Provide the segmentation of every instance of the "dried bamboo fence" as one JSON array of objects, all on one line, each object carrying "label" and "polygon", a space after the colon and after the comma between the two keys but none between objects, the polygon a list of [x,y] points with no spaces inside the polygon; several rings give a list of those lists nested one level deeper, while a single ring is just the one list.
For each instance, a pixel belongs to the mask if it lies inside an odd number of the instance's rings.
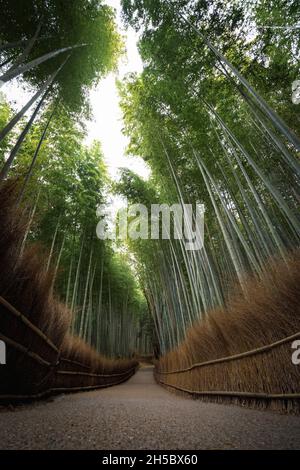
[{"label": "dried bamboo fence", "polygon": [[[7,364],[1,367],[0,398],[2,402],[39,398],[56,393],[91,390],[116,385],[128,380],[136,372],[137,363],[132,362],[130,366],[123,370],[110,372],[106,370],[100,371],[94,367],[63,357],[60,351],[46,335],[0,295],[0,305],[1,325],[0,340],[5,342],[7,350]],[[14,331],[14,338],[10,337],[10,331]]]},{"label": "dried bamboo fence", "polygon": [[[247,405],[251,404],[255,407],[278,409],[284,411],[300,412],[300,382],[298,379],[298,389],[294,391],[292,386],[290,390],[283,391],[280,383],[275,381],[276,372],[283,366],[290,370],[291,383],[297,383],[291,376],[299,374],[297,366],[292,364],[291,358],[293,350],[291,346],[294,341],[300,338],[300,332],[296,333],[264,346],[233,355],[196,363],[184,368],[171,370],[162,370],[157,363],[154,373],[156,380],[159,384],[169,389],[196,397],[200,397],[222,402],[226,399]],[[265,373],[269,368],[270,374]],[[270,390],[271,386],[275,389]]]}]

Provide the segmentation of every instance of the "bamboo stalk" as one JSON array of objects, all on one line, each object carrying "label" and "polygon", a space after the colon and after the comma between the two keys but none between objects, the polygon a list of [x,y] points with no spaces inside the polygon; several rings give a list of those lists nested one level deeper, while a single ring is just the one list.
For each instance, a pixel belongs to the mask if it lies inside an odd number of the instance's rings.
[{"label": "bamboo stalk", "polygon": [[110,374],[98,374],[85,372],[75,371],[70,371],[58,370],[57,369],[56,374],[61,375],[80,376],[98,377],[102,377],[106,378],[122,376],[127,374],[132,371],[135,370],[135,367],[132,367],[132,368],[125,371],[124,372],[115,374],[116,373]]},{"label": "bamboo stalk", "polygon": [[32,359],[36,362],[44,366],[51,367],[57,364],[52,364],[44,359],[40,356],[34,352],[31,351],[27,348],[23,346],[11,339],[0,333],[0,339],[10,346],[19,351],[26,356],[30,357]]},{"label": "bamboo stalk", "polygon": [[91,386],[75,387],[59,387],[51,388],[43,392],[37,394],[27,395],[16,395],[10,394],[0,395],[0,400],[6,401],[9,400],[17,401],[18,400],[30,400],[43,398],[47,396],[52,394],[69,393],[85,391],[98,390],[96,389],[106,388],[120,384],[124,382],[131,377],[126,377],[121,380],[106,384],[100,384]]},{"label": "bamboo stalk", "polygon": [[11,314],[17,318],[37,335],[47,343],[54,351],[58,353],[59,351],[58,349],[48,337],[38,328],[28,320],[28,318],[21,313],[16,309],[6,300],[1,296],[0,297],[0,304],[4,306],[7,312]]},{"label": "bamboo stalk", "polygon": [[170,371],[162,372],[164,371],[157,371],[157,373],[165,375],[175,374],[187,372],[197,368],[236,360],[255,355],[267,352],[283,344],[294,341],[295,339],[300,338],[300,332],[294,334],[265,346],[260,347],[241,353],[230,356],[224,357],[203,362],[194,364],[186,368]]},{"label": "bamboo stalk", "polygon": [[188,389],[161,381],[158,382],[163,385],[192,395],[205,396],[224,396],[241,398],[264,399],[268,400],[285,399],[285,400],[300,399],[300,393],[278,394],[271,394],[255,392],[231,391],[204,391],[192,390]]},{"label": "bamboo stalk", "polygon": [[46,136],[47,131],[53,117],[55,111],[55,107],[54,107],[47,121],[35,151],[28,171],[25,177],[25,179],[17,201],[17,205],[19,205],[22,200],[23,197],[26,190],[26,188],[30,179],[32,175],[35,164],[41,147],[44,140]]}]

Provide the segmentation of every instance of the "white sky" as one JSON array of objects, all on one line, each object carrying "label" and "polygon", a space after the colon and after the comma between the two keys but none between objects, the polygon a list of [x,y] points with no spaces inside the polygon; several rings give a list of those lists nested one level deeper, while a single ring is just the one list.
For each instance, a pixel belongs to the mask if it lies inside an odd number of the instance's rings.
[{"label": "white sky", "polygon": [[[150,171],[146,164],[141,158],[137,157],[125,156],[125,151],[128,144],[128,140],[122,133],[123,122],[121,110],[119,106],[119,98],[116,83],[116,79],[122,79],[128,72],[142,72],[142,62],[138,52],[137,46],[138,36],[132,28],[125,30],[121,19],[121,6],[119,0],[104,0],[105,3],[113,7],[116,11],[116,19],[118,28],[125,40],[126,50],[126,57],[122,58],[119,64],[118,72],[115,74],[111,73],[91,92],[90,97],[94,119],[87,123],[87,127],[88,135],[85,143],[90,144],[95,138],[101,142],[105,160],[109,173],[113,179],[118,179],[119,171],[119,167],[125,167],[130,169],[145,179],[149,177]],[[8,100],[14,102],[19,109],[27,102],[32,93],[22,89],[15,79],[4,85],[2,89]]]},{"label": "white sky", "polygon": [[97,139],[101,141],[106,163],[110,174],[115,180],[118,176],[118,167],[124,167],[129,168],[141,176],[147,179],[150,173],[149,169],[141,158],[125,156],[125,150],[129,140],[122,133],[122,129],[123,125],[118,93],[116,86],[116,79],[122,79],[128,72],[141,72],[143,67],[141,59],[138,52],[137,45],[138,37],[134,30],[130,28],[125,31],[121,19],[121,8],[119,0],[105,0],[105,3],[113,7],[116,11],[118,28],[125,39],[126,49],[126,56],[120,62],[117,74],[111,74],[101,81],[98,87],[91,92],[91,101],[94,118],[93,122],[88,124],[88,135],[87,142],[90,143],[93,139]]}]

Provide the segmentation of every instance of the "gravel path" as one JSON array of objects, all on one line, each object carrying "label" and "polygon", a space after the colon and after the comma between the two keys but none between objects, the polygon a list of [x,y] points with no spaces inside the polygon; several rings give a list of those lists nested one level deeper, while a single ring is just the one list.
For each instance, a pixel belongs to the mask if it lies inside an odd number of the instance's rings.
[{"label": "gravel path", "polygon": [[251,410],[235,406],[206,403],[177,396],[166,391],[154,382],[151,367],[145,367],[127,382],[121,385],[99,391],[59,396],[50,401],[17,408],[13,411],[1,411],[0,416],[0,449],[7,449],[155,449],[267,449],[300,448],[300,418],[293,416],[286,416],[271,412]]}]

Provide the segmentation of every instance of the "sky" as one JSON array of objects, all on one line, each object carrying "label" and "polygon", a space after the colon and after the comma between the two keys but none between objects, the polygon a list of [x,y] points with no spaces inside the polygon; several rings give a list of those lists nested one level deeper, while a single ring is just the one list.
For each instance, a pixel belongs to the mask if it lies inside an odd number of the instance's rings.
[{"label": "sky", "polygon": [[[122,133],[123,126],[121,110],[119,106],[119,99],[116,84],[116,79],[122,79],[128,72],[141,72],[143,67],[137,48],[138,34],[131,28],[125,30],[121,17],[121,6],[119,0],[105,0],[105,3],[116,9],[116,19],[118,28],[125,40],[126,52],[126,57],[122,58],[120,61],[117,73],[110,73],[107,77],[103,79],[95,89],[91,90],[90,99],[93,116],[93,120],[87,123],[87,128],[88,134],[85,142],[89,144],[95,139],[100,140],[102,147],[109,174],[114,179],[118,179],[119,172],[119,168],[123,167],[128,168],[136,173],[140,176],[146,179],[150,176],[150,170],[142,159],[138,157],[125,156],[125,151],[129,140]],[[27,102],[32,93],[24,90],[13,80],[12,82],[5,84],[2,90],[8,99],[14,102],[19,109]]]},{"label": "sky", "polygon": [[118,167],[125,167],[134,171],[142,177],[147,179],[150,173],[149,169],[141,158],[125,156],[125,149],[128,143],[127,138],[123,135],[121,130],[123,126],[121,112],[118,102],[118,94],[116,86],[116,79],[122,79],[128,72],[141,72],[143,67],[137,48],[138,35],[131,27],[125,31],[121,18],[121,8],[119,0],[105,0],[105,3],[113,7],[116,11],[118,29],[125,38],[126,52],[126,57],[120,60],[118,74],[110,73],[91,93],[91,101],[94,118],[93,122],[88,124],[88,136],[87,140],[89,144],[93,139],[97,139],[101,141],[105,159],[110,174],[114,179],[118,177]]}]

